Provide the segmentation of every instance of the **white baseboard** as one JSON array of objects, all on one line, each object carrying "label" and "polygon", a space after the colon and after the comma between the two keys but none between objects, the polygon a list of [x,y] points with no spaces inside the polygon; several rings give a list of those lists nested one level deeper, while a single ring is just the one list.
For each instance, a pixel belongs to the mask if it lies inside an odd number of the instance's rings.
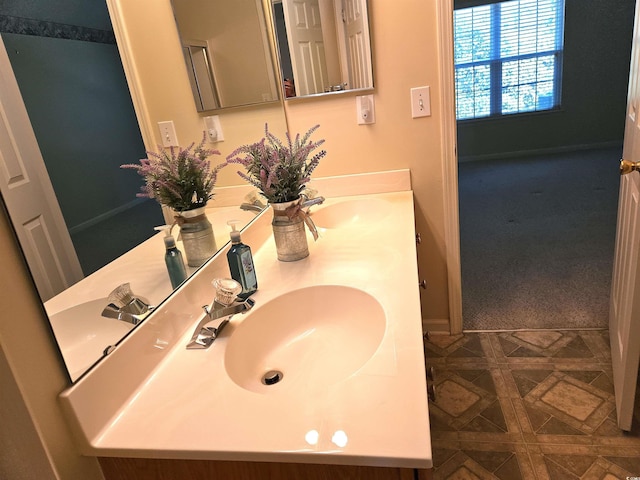
[{"label": "white baseboard", "polygon": [[443,335],[450,335],[450,323],[449,319],[424,319],[423,317],[422,322],[423,332],[429,332],[430,334]]},{"label": "white baseboard", "polygon": [[81,223],[69,228],[69,233],[72,235],[80,232],[84,230],[121,213],[140,204],[140,203],[150,200],[145,198],[137,198],[116,208],[99,215]]},{"label": "white baseboard", "polygon": [[460,156],[458,159],[459,163],[489,160],[497,160],[507,158],[522,158],[541,155],[546,155],[604,148],[622,147],[622,141],[612,141],[592,144],[585,144],[561,146],[557,147],[517,151],[479,155]]}]

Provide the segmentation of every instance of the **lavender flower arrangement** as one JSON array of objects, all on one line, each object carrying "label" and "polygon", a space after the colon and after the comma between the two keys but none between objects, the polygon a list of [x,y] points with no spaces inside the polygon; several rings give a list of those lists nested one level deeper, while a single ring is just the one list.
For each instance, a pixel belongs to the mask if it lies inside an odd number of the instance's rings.
[{"label": "lavender flower arrangement", "polygon": [[184,149],[173,147],[168,152],[162,146],[158,146],[159,152],[147,152],[148,158],[140,160],[140,164],[124,164],[120,168],[135,169],[144,178],[146,183],[141,188],[141,192],[137,194],[138,197],[153,198],[161,204],[169,207],[178,212],[186,211],[205,206],[209,199],[213,198],[213,191],[218,173],[227,163],[221,163],[212,170],[208,157],[214,155],[220,155],[220,151],[204,148],[206,136],[203,133],[203,139],[196,147],[194,143]]},{"label": "lavender flower arrangement", "polygon": [[310,140],[312,134],[320,125],[313,126],[302,138],[298,133],[293,141],[287,131],[286,136],[287,140],[286,145],[268,131],[268,125],[265,125],[265,137],[259,142],[239,147],[227,157],[227,163],[239,164],[245,167],[246,173],[239,171],[239,175],[250,184],[258,188],[269,202],[276,203],[288,202],[298,199],[312,173],[326,154],[325,150],[318,151],[310,158],[311,153],[324,143],[324,139],[314,142]]}]

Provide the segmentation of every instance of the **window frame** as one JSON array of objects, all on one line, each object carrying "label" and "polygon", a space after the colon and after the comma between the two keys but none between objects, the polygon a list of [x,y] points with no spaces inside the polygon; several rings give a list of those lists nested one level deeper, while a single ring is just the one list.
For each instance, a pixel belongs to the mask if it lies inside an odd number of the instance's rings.
[{"label": "window frame", "polygon": [[[455,5],[454,11],[485,6],[489,6],[491,14],[490,45],[491,54],[489,59],[478,60],[456,63],[455,56],[456,43],[454,35],[454,73],[456,109],[456,122],[471,122],[487,120],[502,119],[515,116],[538,114],[546,114],[562,110],[562,78],[564,51],[565,11],[565,0],[555,0],[559,8],[556,14],[556,40],[554,49],[505,57],[500,57],[501,37],[501,6],[513,0],[474,1],[469,5]],[[510,62],[551,56],[554,58],[552,105],[548,108],[536,108],[503,113],[503,92],[504,88],[502,75],[503,65]],[[489,114],[476,116],[458,118],[458,69],[489,65]],[[456,27],[454,18],[453,30],[455,35]]]}]

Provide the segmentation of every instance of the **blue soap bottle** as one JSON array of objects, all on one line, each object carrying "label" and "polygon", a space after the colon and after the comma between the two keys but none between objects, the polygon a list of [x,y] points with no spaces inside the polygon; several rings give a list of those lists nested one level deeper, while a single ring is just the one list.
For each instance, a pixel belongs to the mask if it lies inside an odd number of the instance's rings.
[{"label": "blue soap bottle", "polygon": [[236,225],[237,221],[233,220],[226,223],[231,226],[232,230],[230,235],[232,244],[227,256],[231,277],[242,285],[242,291],[238,296],[243,299],[247,298],[257,291],[257,279],[250,247],[242,243],[240,232],[236,230]]},{"label": "blue soap bottle", "polygon": [[165,261],[171,284],[173,289],[176,289],[187,277],[186,269],[185,266],[181,251],[176,247],[175,240],[171,234],[171,227],[167,225],[159,227],[155,227],[156,230],[161,230],[165,231],[164,243],[166,248],[165,257]]}]

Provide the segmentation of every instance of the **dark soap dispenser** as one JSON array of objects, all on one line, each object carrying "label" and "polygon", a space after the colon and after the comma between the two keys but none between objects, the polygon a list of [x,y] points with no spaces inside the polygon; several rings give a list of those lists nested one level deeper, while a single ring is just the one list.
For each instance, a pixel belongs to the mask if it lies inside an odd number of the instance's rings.
[{"label": "dark soap dispenser", "polygon": [[164,242],[166,251],[165,252],[165,261],[171,284],[173,289],[175,289],[186,279],[187,275],[181,251],[176,246],[175,241],[171,233],[171,227],[167,225],[154,228],[157,230],[165,232]]},{"label": "dark soap dispenser", "polygon": [[236,230],[237,221],[233,220],[226,223],[231,226],[232,230],[230,235],[232,244],[227,256],[231,277],[242,285],[242,291],[238,296],[243,299],[247,298],[257,291],[257,279],[250,247],[242,243],[240,232]]}]

